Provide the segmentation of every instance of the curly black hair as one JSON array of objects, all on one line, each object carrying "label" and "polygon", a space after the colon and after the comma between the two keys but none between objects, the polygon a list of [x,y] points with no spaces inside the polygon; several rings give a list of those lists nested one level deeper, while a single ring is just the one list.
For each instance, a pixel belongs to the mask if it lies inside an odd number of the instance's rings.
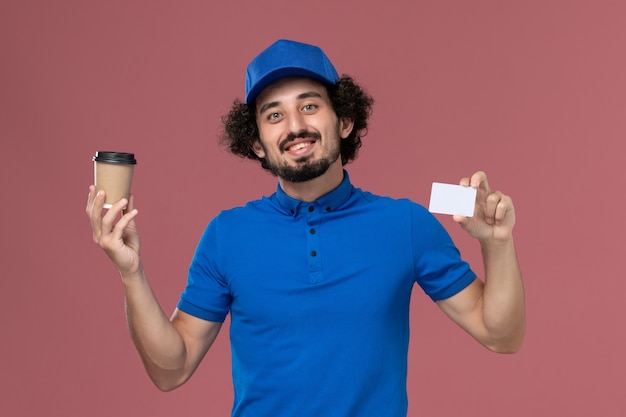
[{"label": "curly black hair", "polygon": [[[371,114],[374,100],[349,76],[343,74],[334,85],[326,85],[327,91],[334,110],[339,119],[346,117],[353,120],[354,126],[349,136],[341,142],[341,156],[342,164],[345,165],[356,159],[358,150],[362,145],[361,137],[367,135],[368,119]],[[241,157],[259,161],[264,169],[269,169],[264,159],[259,157],[254,153],[252,145],[259,137],[258,128],[256,122],[256,110],[254,106],[243,103],[239,99],[235,99],[228,114],[221,117],[223,129],[219,136],[220,143],[232,153]]]}]

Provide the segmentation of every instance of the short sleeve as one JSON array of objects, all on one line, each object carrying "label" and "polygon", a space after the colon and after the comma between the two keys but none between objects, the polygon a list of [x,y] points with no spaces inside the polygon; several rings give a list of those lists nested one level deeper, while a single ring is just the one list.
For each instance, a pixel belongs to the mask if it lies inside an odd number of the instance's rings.
[{"label": "short sleeve", "polygon": [[458,293],[475,280],[476,275],[471,269],[468,263],[463,260],[458,249],[454,244],[448,233],[438,220],[422,206],[414,205],[412,212],[412,237],[414,264],[416,272],[416,281],[430,298],[434,301],[446,299]]},{"label": "short sleeve", "polygon": [[177,306],[181,311],[205,320],[219,322],[223,322],[230,308],[231,300],[228,286],[218,267],[220,257],[219,236],[219,217],[215,217],[208,225],[199,242],[189,268],[187,284],[181,296]]}]

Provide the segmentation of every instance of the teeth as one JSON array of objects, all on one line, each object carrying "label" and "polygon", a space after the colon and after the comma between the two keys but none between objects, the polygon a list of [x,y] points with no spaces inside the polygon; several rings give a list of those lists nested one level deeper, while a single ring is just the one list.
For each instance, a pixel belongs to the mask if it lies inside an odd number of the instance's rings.
[{"label": "teeth", "polygon": [[291,147],[290,146],[290,150],[298,150],[306,147],[310,145],[311,144],[307,142],[304,142],[297,144]]}]

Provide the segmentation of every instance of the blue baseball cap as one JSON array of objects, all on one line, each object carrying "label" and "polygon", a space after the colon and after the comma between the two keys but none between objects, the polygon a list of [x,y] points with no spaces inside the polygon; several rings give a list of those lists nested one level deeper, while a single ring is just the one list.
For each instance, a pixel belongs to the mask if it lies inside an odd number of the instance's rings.
[{"label": "blue baseball cap", "polygon": [[283,78],[299,76],[311,78],[327,84],[334,84],[339,78],[336,70],[321,48],[316,46],[289,40],[278,40],[263,51],[251,61],[247,68],[246,74],[245,103],[249,105],[252,104],[261,91],[270,84]]}]

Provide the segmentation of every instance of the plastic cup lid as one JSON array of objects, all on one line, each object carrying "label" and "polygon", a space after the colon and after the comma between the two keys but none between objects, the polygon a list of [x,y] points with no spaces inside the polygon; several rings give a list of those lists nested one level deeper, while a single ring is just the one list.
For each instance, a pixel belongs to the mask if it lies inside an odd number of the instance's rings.
[{"label": "plastic cup lid", "polygon": [[133,153],[101,151],[98,151],[93,158],[93,162],[98,162],[118,164],[137,164],[136,160]]}]

